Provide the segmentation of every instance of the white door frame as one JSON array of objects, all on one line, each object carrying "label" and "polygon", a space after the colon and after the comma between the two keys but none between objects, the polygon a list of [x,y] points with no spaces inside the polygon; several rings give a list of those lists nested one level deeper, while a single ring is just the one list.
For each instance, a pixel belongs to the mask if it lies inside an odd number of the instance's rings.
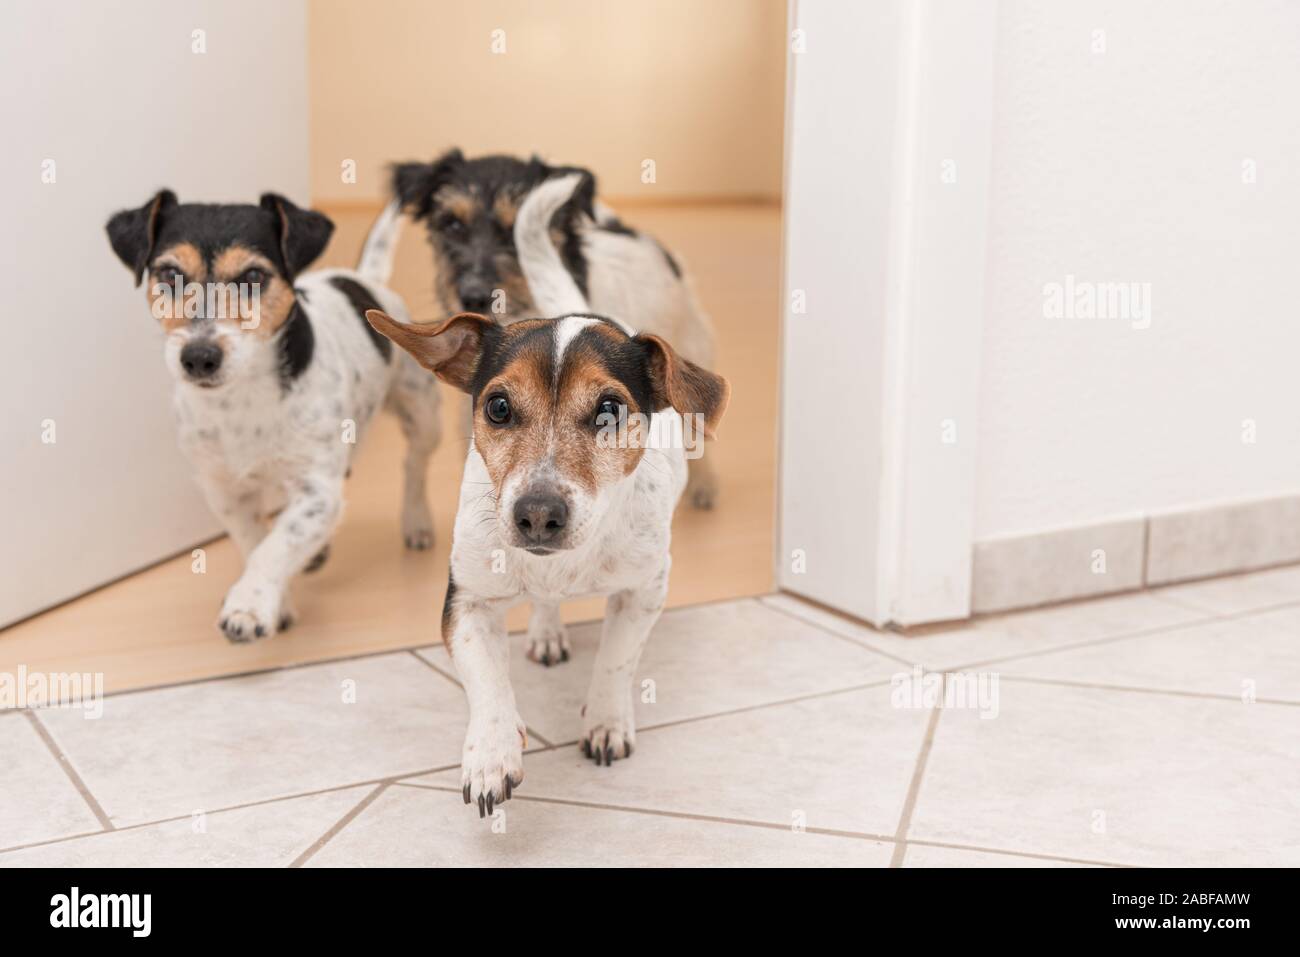
[{"label": "white door frame", "polygon": [[882,0],[867,5],[790,1],[791,50],[787,75],[781,425],[776,576],[780,587],[878,625],[910,625],[969,616],[976,473],[976,435],[991,144],[996,6],[994,0]]}]

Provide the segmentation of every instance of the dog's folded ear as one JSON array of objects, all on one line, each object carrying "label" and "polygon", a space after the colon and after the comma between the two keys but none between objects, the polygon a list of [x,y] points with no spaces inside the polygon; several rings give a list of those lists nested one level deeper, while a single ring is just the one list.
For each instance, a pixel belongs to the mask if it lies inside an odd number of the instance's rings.
[{"label": "dog's folded ear", "polygon": [[113,251],[133,273],[136,285],[140,284],[154,248],[163,217],[166,211],[177,204],[176,195],[170,190],[162,189],[139,209],[121,211],[112,216],[105,226]]},{"label": "dog's folded ear", "polygon": [[408,352],[424,367],[449,384],[464,391],[468,391],[486,338],[497,326],[492,319],[473,313],[460,313],[438,324],[419,324],[398,322],[383,312],[374,309],[366,311],[366,317],[372,327]]},{"label": "dog's folded ear", "polygon": [[266,193],[261,196],[259,203],[262,208],[272,213],[278,218],[281,254],[290,280],[313,262],[324,250],[334,229],[332,221],[324,215],[313,210],[300,208],[283,196],[273,193]]},{"label": "dog's folded ear", "polygon": [[453,148],[431,163],[411,162],[392,164],[391,169],[393,195],[398,199],[403,210],[418,218],[426,216],[431,212],[434,192],[445,182],[456,167],[465,162],[461,149]]},{"label": "dog's folded ear", "polygon": [[713,438],[730,399],[730,384],[726,379],[679,356],[664,339],[652,334],[639,334],[633,340],[641,343],[645,349],[655,411],[670,406],[684,416],[699,414],[703,419],[705,437]]}]

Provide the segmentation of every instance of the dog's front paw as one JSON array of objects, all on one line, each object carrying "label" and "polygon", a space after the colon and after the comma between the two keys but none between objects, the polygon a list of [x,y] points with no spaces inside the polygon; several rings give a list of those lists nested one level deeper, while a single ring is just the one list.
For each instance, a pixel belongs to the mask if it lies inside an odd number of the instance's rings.
[{"label": "dog's front paw", "polygon": [[629,758],[633,753],[635,741],[635,727],[630,700],[625,707],[599,707],[588,704],[583,710],[583,733],[578,743],[584,755],[594,760],[597,765],[611,766],[614,759]]},{"label": "dog's front paw", "polygon": [[[219,627],[231,642],[244,643],[267,637],[281,629],[282,614],[280,588],[264,583],[248,583],[241,579],[228,593],[219,616]],[[292,610],[288,609],[289,617],[292,624]]]},{"label": "dog's front paw", "polygon": [[535,630],[531,624],[527,638],[526,658],[548,667],[568,661],[570,657],[570,648],[566,630],[561,623],[541,629]]},{"label": "dog's front paw", "polygon": [[513,719],[496,717],[480,722],[471,721],[464,745],[462,764],[462,793],[466,804],[477,804],[480,818],[490,815],[495,807],[511,797],[513,791],[523,780],[522,752],[527,743],[526,728],[516,715]]},{"label": "dog's front paw", "polygon": [[427,550],[433,547],[434,539],[433,519],[426,503],[422,502],[416,504],[408,504],[403,507],[401,523],[404,542],[407,548],[413,550]]}]

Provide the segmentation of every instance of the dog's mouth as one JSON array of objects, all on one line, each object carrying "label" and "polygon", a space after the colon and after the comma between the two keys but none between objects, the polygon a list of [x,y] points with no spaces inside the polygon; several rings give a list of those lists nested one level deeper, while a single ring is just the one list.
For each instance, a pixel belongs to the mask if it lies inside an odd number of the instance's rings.
[{"label": "dog's mouth", "polygon": [[207,378],[199,379],[188,376],[184,376],[181,380],[184,383],[195,388],[207,391],[215,390],[221,388],[225,383],[225,379],[217,379]]}]

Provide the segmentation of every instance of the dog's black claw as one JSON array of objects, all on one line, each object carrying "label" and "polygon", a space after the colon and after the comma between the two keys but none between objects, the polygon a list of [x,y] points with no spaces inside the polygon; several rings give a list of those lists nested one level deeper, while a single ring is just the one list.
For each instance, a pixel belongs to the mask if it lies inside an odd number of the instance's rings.
[{"label": "dog's black claw", "polygon": [[590,758],[592,757],[592,753],[589,740],[585,739],[581,743],[581,748],[585,757]]},{"label": "dog's black claw", "polygon": [[503,800],[507,800],[511,798],[512,794],[512,786],[510,777],[506,776],[504,783],[504,796]]},{"label": "dog's black claw", "polygon": [[265,630],[263,626],[259,624],[255,626],[254,631],[255,636],[260,638],[265,635]]},{"label": "dog's black claw", "polygon": [[627,758],[631,756],[633,752],[633,744],[629,741],[625,741],[624,745],[625,749],[624,757]]},{"label": "dog's black claw", "polygon": [[540,659],[540,663],[547,667],[551,667],[551,660],[549,652],[542,654]]},{"label": "dog's black claw", "polygon": [[471,785],[467,782],[463,788],[463,795],[464,803],[468,806],[471,802]]},{"label": "dog's black claw", "polygon": [[480,795],[478,799],[478,808],[481,820],[486,816],[485,809],[485,799],[483,795]]},{"label": "dog's black claw", "polygon": [[559,661],[562,663],[569,661],[570,657],[568,649],[561,649]]},{"label": "dog's black claw", "polygon": [[492,815],[494,804],[494,798],[493,793],[489,791],[486,797],[486,812],[488,815]]},{"label": "dog's black claw", "polygon": [[281,617],[278,626],[278,631],[287,631],[293,626],[293,619],[289,616],[286,615]]},{"label": "dog's black claw", "polygon": [[607,745],[605,751],[605,766],[610,767],[614,758],[612,746]]}]

